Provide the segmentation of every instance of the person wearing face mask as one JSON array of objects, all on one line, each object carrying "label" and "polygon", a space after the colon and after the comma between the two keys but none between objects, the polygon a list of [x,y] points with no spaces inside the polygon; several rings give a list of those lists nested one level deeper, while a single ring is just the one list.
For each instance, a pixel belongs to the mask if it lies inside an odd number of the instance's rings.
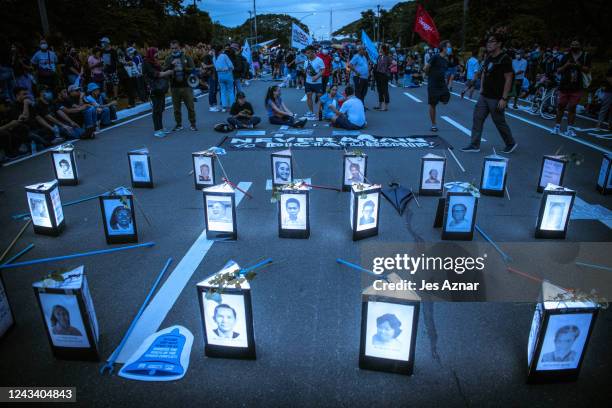
[{"label": "person wearing face mask", "polygon": [[590,74],[591,66],[591,60],[590,55],[583,51],[579,42],[575,40],[570,44],[570,52],[564,56],[556,73],[560,74],[559,95],[557,103],[557,113],[555,126],[550,133],[555,134],[561,134],[561,122],[566,108],[568,112],[568,126],[565,135],[574,138],[576,134],[573,128],[576,114],[576,106],[582,97],[584,89],[588,87],[590,82],[584,78]]},{"label": "person wearing face mask", "polygon": [[38,124],[44,128],[49,135],[52,134],[57,137],[50,143],[54,144],[62,142],[66,139],[77,139],[81,137],[84,132],[84,130],[75,123],[70,123],[57,116],[54,101],[54,95],[49,89],[43,89],[40,93],[36,101],[34,108]]},{"label": "person wearing face mask", "polygon": [[437,132],[438,130],[436,123],[436,107],[438,103],[448,104],[450,98],[450,94],[445,77],[448,67],[447,52],[449,43],[443,41],[441,44],[441,49],[440,53],[435,55],[430,58],[429,62],[425,65],[424,70],[428,76],[428,97],[429,113],[431,121],[431,132]]},{"label": "person wearing face mask", "polygon": [[176,124],[172,131],[179,131],[183,129],[182,120],[181,103],[184,103],[188,112],[188,117],[190,124],[190,130],[197,131],[196,124],[196,117],[194,103],[193,89],[189,86],[187,81],[190,73],[194,70],[195,66],[192,58],[184,53],[178,41],[173,39],[170,43],[171,52],[165,61],[163,70],[172,70],[173,74],[171,82],[171,92]]},{"label": "person wearing face mask", "polygon": [[50,50],[46,40],[42,39],[39,44],[39,50],[31,57],[31,62],[36,71],[37,83],[40,85],[44,85],[51,89],[55,89],[56,85],[56,67],[58,62],[58,58],[54,51]]},{"label": "person wearing face mask", "polygon": [[106,91],[112,88],[112,97],[116,100],[118,96],[119,77],[118,73],[119,55],[116,49],[111,46],[110,41],[108,37],[103,37],[101,40],[101,59]]},{"label": "person wearing face mask", "polygon": [[446,46],[446,58],[448,62],[448,65],[446,73],[447,86],[449,89],[449,91],[452,91],[453,82],[456,75],[459,62],[457,57],[453,51],[450,41]]},{"label": "person wearing face mask", "polygon": [[152,116],[154,128],[154,137],[164,137],[171,132],[164,130],[163,125],[162,118],[165,107],[165,96],[169,89],[168,78],[172,76],[173,70],[162,71],[162,68],[158,61],[158,49],[154,47],[149,47],[144,58],[143,69],[143,75],[150,94],[150,98],[152,105]]},{"label": "person wearing face mask", "polygon": [[322,88],[323,90],[327,89],[328,83],[331,75],[332,69],[332,58],[329,54],[329,50],[322,48],[318,54],[317,52],[317,57],[319,57],[323,62],[325,66],[322,76]]},{"label": "person wearing face mask", "polygon": [[513,109],[518,109],[517,102],[520,95],[524,77],[527,70],[528,65],[527,60],[523,58],[523,53],[520,49],[516,54],[512,62],[512,66],[514,73],[514,84],[512,93],[514,97]]},{"label": "person wearing face mask", "polygon": [[68,47],[63,59],[63,65],[64,81],[68,86],[75,84],[77,80],[83,73],[83,68],[78,53],[73,46]]}]

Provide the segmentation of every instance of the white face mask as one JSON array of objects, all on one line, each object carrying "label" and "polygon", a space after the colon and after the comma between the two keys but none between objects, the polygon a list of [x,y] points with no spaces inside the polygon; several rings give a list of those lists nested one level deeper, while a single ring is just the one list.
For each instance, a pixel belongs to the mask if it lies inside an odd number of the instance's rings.
[{"label": "white face mask", "polygon": [[328,50],[324,49],[323,51],[322,49],[322,54],[325,55],[329,54],[328,53]]},{"label": "white face mask", "polygon": [[48,44],[44,43],[40,44],[40,49],[43,50],[47,50],[48,48]]}]

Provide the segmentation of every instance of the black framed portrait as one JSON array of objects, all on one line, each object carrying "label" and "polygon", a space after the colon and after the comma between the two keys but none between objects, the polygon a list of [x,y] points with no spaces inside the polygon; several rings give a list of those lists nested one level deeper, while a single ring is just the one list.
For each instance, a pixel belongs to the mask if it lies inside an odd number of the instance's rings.
[{"label": "black framed portrait", "polygon": [[444,216],[442,234],[441,239],[446,240],[472,240],[474,229],[477,211],[478,198],[467,192],[448,192],[445,201]]},{"label": "black framed portrait", "polygon": [[567,160],[562,156],[556,156],[546,155],[543,157],[537,190],[537,192],[542,193],[545,188],[548,184],[559,185],[563,185],[563,180],[566,170]]},{"label": "black framed portrait", "polygon": [[544,189],[541,201],[535,233],[535,238],[565,239],[572,209],[576,194],[576,191],[550,184]]},{"label": "black framed portrait", "polygon": [[419,187],[419,194],[432,196],[441,195],[443,191],[446,165],[446,158],[430,153],[421,158],[420,178]]},{"label": "black framed portrait", "polygon": [[138,234],[135,213],[133,194],[130,189],[123,187],[119,187],[114,190],[106,193],[99,197],[103,223],[106,240],[108,244],[131,243],[138,242]]},{"label": "black framed portrait", "polygon": [[508,168],[508,159],[497,155],[491,155],[484,158],[482,171],[481,173],[480,190],[481,194],[492,196],[504,197],[507,180]]},{"label": "black framed portrait", "polygon": [[604,195],[612,193],[612,156],[609,154],[604,154],[600,168],[596,185],[597,190]]},{"label": "black framed portrait", "polygon": [[278,226],[279,237],[284,238],[296,238],[305,239],[310,237],[310,227],[309,188],[303,185],[287,186],[280,189],[278,201]]},{"label": "black framed portrait", "polygon": [[208,151],[201,151],[192,153],[194,176],[195,189],[198,190],[215,185],[215,155]]},{"label": "black framed portrait", "polygon": [[237,272],[240,268],[235,262],[231,261],[226,264],[222,270],[199,283],[196,286],[202,321],[205,356],[210,357],[245,359],[256,359],[256,351],[254,338],[252,304],[251,299],[251,291],[248,280],[241,284],[239,289],[233,286],[220,289],[210,282],[221,273]]},{"label": "black framed portrait", "polygon": [[350,191],[353,184],[358,183],[365,183],[367,175],[367,162],[368,156],[364,153],[350,152],[343,155],[343,162],[342,191]]},{"label": "black framed portrait", "polygon": [[74,147],[71,145],[63,145],[51,150],[51,155],[55,177],[58,181],[59,185],[77,185],[79,182]]},{"label": "black framed portrait", "polygon": [[235,192],[232,186],[227,183],[217,185],[203,189],[204,205],[204,213],[207,239],[216,240],[237,240],[237,224],[236,215]]},{"label": "black framed portrait", "polygon": [[14,314],[11,307],[10,302],[2,276],[2,273],[0,273],[0,339],[1,341],[14,326],[15,322]]},{"label": "black framed portrait", "polygon": [[282,151],[271,154],[271,160],[272,182],[273,188],[291,183],[293,180],[293,169],[292,154],[291,150],[284,150]]},{"label": "black framed portrait", "polygon": [[393,297],[364,294],[362,296],[362,309],[360,342],[359,367],[365,369],[409,375],[413,373],[420,302]]},{"label": "black framed portrait", "polygon": [[351,188],[350,211],[350,223],[352,231],[352,237],[353,241],[359,240],[378,235],[380,212],[380,199],[381,185],[375,184],[360,184],[353,184]]},{"label": "black framed portrait", "polygon": [[56,358],[70,360],[82,360],[99,361],[99,328],[83,265],[70,271],[63,273],[64,281],[59,281],[48,279],[33,284],[34,291],[43,320],[46,334],[53,354]]},{"label": "black framed portrait", "polygon": [[65,227],[63,209],[57,180],[31,185],[25,187],[28,204],[33,227],[35,233],[44,235],[57,236],[62,232]]},{"label": "black framed portrait", "polygon": [[142,149],[139,149],[128,152],[128,157],[132,187],[139,188],[154,188],[150,155],[147,147]]},{"label": "black framed portrait", "polygon": [[565,381],[575,381],[578,377],[599,309],[598,305],[590,301],[582,299],[573,301],[569,292],[545,280],[542,285],[541,299],[536,305],[529,336],[527,354],[528,378],[529,383]]}]

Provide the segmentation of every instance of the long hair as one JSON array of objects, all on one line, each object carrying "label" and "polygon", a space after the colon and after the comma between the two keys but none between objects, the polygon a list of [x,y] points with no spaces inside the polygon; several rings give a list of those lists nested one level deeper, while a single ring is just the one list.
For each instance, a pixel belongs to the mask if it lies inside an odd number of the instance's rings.
[{"label": "long hair", "polygon": [[122,205],[118,205],[113,211],[110,218],[109,223],[111,227],[111,228],[116,229],[118,228],[118,223],[117,216],[118,218],[118,213],[123,210],[128,211],[128,212],[130,216],[130,223],[131,221],[131,211],[126,207]]},{"label": "long hair", "polygon": [[70,326],[70,316],[68,310],[64,307],[60,305],[55,305],[52,309],[50,320],[52,326],[56,326],[58,323],[58,321],[55,315],[56,310],[63,310],[66,314],[68,317],[68,323]]},{"label": "long hair", "polygon": [[272,85],[274,86],[270,86],[267,91],[266,94],[264,102],[267,107],[267,105],[268,101],[271,100],[275,101],[274,98],[274,93],[278,87],[278,85]]}]

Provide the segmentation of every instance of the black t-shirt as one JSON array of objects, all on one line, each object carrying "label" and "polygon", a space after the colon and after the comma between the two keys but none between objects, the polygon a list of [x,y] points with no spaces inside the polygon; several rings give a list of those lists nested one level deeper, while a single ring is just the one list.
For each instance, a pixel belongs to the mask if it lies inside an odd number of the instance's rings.
[{"label": "black t-shirt", "polygon": [[[231,107],[230,110],[230,114],[234,116],[235,115],[244,110],[245,110],[251,115],[253,115],[253,110],[252,106],[249,102],[245,102],[245,103],[241,105],[240,103],[236,101]],[[237,118],[242,119],[240,116]],[[247,120],[245,117],[243,120]]]},{"label": "black t-shirt", "polygon": [[434,91],[444,92],[448,91],[446,83],[445,75],[448,67],[448,61],[443,57],[439,55],[434,55],[429,62],[430,67],[428,73],[428,88],[429,92]]},{"label": "black t-shirt", "polygon": [[484,76],[483,89],[482,95],[485,97],[499,100],[503,97],[503,93],[505,82],[505,73],[513,73],[512,62],[511,58],[507,54],[502,52],[498,56],[494,57],[489,56],[485,61],[482,68]]},{"label": "black t-shirt", "polygon": [[562,58],[560,65],[561,68],[568,62],[579,64],[580,66],[570,66],[561,72],[561,76],[559,89],[562,91],[578,91],[583,89],[582,73],[581,66],[591,67],[591,61],[590,57],[587,53],[583,52],[581,54],[576,60],[571,53],[571,51]]},{"label": "black t-shirt", "polygon": [[45,103],[38,100],[37,100],[35,105],[34,107],[36,116],[37,115],[43,117],[43,118],[51,113],[51,105]]},{"label": "black t-shirt", "polygon": [[457,67],[459,64],[458,58],[453,54],[447,57],[448,61],[448,67],[451,68]]}]

